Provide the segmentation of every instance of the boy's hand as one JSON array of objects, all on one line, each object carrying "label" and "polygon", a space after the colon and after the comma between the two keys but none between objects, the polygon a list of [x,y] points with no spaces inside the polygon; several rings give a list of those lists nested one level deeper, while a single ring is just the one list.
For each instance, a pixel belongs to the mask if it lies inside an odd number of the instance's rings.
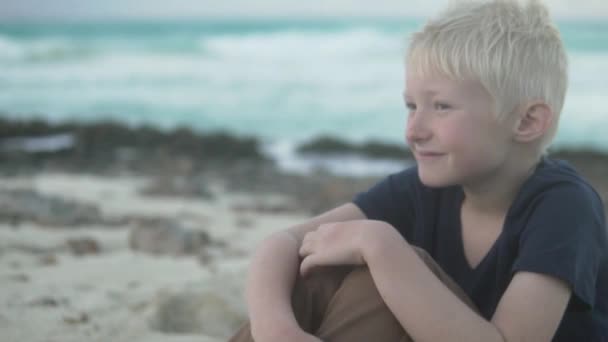
[{"label": "boy's hand", "polygon": [[303,277],[315,266],[334,265],[360,265],[365,263],[363,256],[363,245],[369,242],[370,238],[384,229],[393,228],[385,222],[368,220],[358,220],[354,221],[340,222],[320,225],[316,230],[306,234],[303,240],[299,253],[303,259],[300,266],[300,272]]}]

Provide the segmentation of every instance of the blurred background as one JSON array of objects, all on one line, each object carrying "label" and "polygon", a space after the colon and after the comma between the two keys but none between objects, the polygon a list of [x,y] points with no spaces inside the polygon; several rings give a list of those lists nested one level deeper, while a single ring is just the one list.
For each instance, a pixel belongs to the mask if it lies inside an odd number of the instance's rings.
[{"label": "blurred background", "polygon": [[[371,140],[402,145],[405,113],[401,97],[403,86],[402,56],[409,35],[448,1],[442,0],[420,2],[389,0],[370,3],[355,1],[309,1],[305,2],[263,1],[121,1],[87,2],[68,0],[42,1],[4,1],[0,9],[0,116],[9,119],[41,119],[54,123],[73,121],[88,123],[110,120],[133,127],[144,124],[165,130],[183,126],[201,132],[224,131],[231,135],[256,137],[265,151],[282,164],[295,169],[302,168],[293,152],[299,144],[320,136],[328,136],[354,143]],[[608,147],[608,100],[608,83],[603,79],[608,73],[608,2],[597,0],[547,0],[547,4],[556,18],[570,57],[570,86],[555,147],[606,151]],[[341,169],[374,170],[374,164],[345,166],[341,164]]]},{"label": "blurred background", "polygon": [[[446,0],[332,0],[285,1],[281,0],[147,0],[3,0],[0,4],[0,332],[2,341],[77,341],[224,342],[246,319],[243,290],[249,258],[258,243],[270,234],[351,199],[379,179],[412,163],[404,141],[403,56],[409,35],[446,4]],[[594,186],[608,204],[608,3],[604,0],[545,0],[557,21],[570,58],[570,86],[552,154],[570,161]]]}]

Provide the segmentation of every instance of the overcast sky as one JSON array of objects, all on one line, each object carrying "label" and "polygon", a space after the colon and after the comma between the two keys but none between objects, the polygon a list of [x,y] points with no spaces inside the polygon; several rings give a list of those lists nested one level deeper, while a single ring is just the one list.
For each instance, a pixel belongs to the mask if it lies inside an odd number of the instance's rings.
[{"label": "overcast sky", "polygon": [[[143,1],[131,0],[0,0],[0,18],[17,20],[22,19],[77,19],[100,18],[155,18],[208,17],[241,17],[246,16],[259,17],[278,16],[299,17],[344,16],[428,16],[444,6],[448,0],[284,0],[149,0]],[[608,0],[545,0],[554,16],[559,17],[599,17],[608,19]]]}]

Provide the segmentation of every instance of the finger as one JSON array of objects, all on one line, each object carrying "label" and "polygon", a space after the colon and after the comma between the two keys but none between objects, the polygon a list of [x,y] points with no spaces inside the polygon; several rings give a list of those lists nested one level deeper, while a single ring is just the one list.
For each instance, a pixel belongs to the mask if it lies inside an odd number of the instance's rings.
[{"label": "finger", "polygon": [[306,244],[302,244],[302,245],[299,250],[299,256],[304,257],[310,254],[309,249],[309,248]]},{"label": "finger", "polygon": [[304,257],[312,252],[312,247],[310,242],[306,240],[303,240],[302,244],[300,247],[299,251],[299,255],[302,257]]},{"label": "finger", "polygon": [[312,253],[313,245],[313,240],[314,236],[309,231],[304,237],[302,241],[302,243],[299,250],[299,255],[303,257]]},{"label": "finger", "polygon": [[304,276],[308,275],[310,271],[315,265],[315,259],[313,255],[309,255],[303,259],[300,265],[300,275],[304,277]]}]

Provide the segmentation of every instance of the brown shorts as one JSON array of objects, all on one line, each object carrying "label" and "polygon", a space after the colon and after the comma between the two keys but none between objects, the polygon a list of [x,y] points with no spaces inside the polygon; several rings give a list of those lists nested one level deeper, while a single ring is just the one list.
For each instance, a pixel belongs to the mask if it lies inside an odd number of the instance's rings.
[{"label": "brown shorts", "polygon": [[[363,266],[333,266],[318,268],[306,278],[298,278],[293,292],[292,301],[295,316],[302,329],[307,332],[319,337],[323,342],[337,342],[370,341],[383,342],[412,341],[386,305],[377,290],[368,268]],[[465,293],[440,267],[424,250],[416,248],[418,255],[438,278],[465,303],[475,310],[475,306]],[[233,342],[253,342],[248,322],[228,341]]]}]

